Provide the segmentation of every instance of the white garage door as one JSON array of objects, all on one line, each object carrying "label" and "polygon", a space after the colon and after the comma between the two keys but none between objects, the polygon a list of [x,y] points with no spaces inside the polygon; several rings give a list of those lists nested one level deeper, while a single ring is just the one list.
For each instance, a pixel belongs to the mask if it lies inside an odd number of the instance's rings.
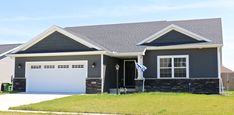
[{"label": "white garage door", "polygon": [[26,92],[60,92],[79,93],[85,93],[85,86],[87,75],[87,61],[43,61],[41,62],[26,62]]}]

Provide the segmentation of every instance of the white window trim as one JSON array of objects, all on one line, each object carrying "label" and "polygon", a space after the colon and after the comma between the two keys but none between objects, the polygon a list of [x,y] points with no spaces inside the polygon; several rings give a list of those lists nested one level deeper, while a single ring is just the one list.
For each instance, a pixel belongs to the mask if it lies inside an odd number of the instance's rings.
[{"label": "white window trim", "polygon": [[[185,79],[189,78],[189,55],[165,55],[163,56],[157,56],[157,77],[158,79]],[[172,60],[171,64],[172,62],[172,77],[168,78],[161,78],[160,75],[160,59],[163,58],[171,58]],[[177,77],[175,78],[174,75],[174,67],[175,69],[174,64],[174,58],[186,58],[186,77]]]}]

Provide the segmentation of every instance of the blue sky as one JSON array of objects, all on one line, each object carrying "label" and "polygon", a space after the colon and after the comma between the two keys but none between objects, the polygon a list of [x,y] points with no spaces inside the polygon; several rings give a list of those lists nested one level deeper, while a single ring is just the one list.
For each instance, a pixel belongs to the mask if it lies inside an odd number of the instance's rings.
[{"label": "blue sky", "polygon": [[7,0],[1,1],[0,8],[0,44],[9,43],[22,43],[27,41],[31,39],[35,36],[49,27],[53,25],[57,25],[62,27],[71,26],[75,26],[99,24],[119,23],[134,22],[166,20],[176,20],[208,18],[222,18],[223,26],[224,47],[223,48],[223,64],[228,67],[234,69],[234,49],[233,45],[234,41],[234,1],[230,0],[160,0],[82,0],[36,0]]}]

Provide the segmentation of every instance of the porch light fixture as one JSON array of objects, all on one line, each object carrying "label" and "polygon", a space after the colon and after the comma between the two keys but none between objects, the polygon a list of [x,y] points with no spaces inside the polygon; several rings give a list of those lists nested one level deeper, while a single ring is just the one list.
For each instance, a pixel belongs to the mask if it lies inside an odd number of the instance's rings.
[{"label": "porch light fixture", "polygon": [[20,69],[22,68],[22,64],[18,64],[17,68],[18,66],[18,69]]},{"label": "porch light fixture", "polygon": [[96,66],[96,63],[94,61],[91,66],[93,68],[97,67]]},{"label": "porch light fixture", "polygon": [[115,66],[116,70],[119,70],[119,65],[117,63]]}]

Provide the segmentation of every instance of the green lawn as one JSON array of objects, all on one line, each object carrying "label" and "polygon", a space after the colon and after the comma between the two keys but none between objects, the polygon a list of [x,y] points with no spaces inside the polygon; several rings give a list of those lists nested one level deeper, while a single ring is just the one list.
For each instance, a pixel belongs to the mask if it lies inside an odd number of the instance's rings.
[{"label": "green lawn", "polygon": [[139,93],[139,94],[117,95],[119,96],[107,94],[99,95],[76,95],[72,96],[40,103],[22,106],[10,108],[17,110],[17,109],[22,110],[39,110],[52,111],[75,112],[80,112],[101,113],[110,113],[133,114],[154,114],[173,115],[182,114],[186,115],[190,114],[195,115],[199,114],[212,115],[229,115],[234,114],[234,94],[228,95],[229,96],[211,95],[188,94],[184,93]]}]

